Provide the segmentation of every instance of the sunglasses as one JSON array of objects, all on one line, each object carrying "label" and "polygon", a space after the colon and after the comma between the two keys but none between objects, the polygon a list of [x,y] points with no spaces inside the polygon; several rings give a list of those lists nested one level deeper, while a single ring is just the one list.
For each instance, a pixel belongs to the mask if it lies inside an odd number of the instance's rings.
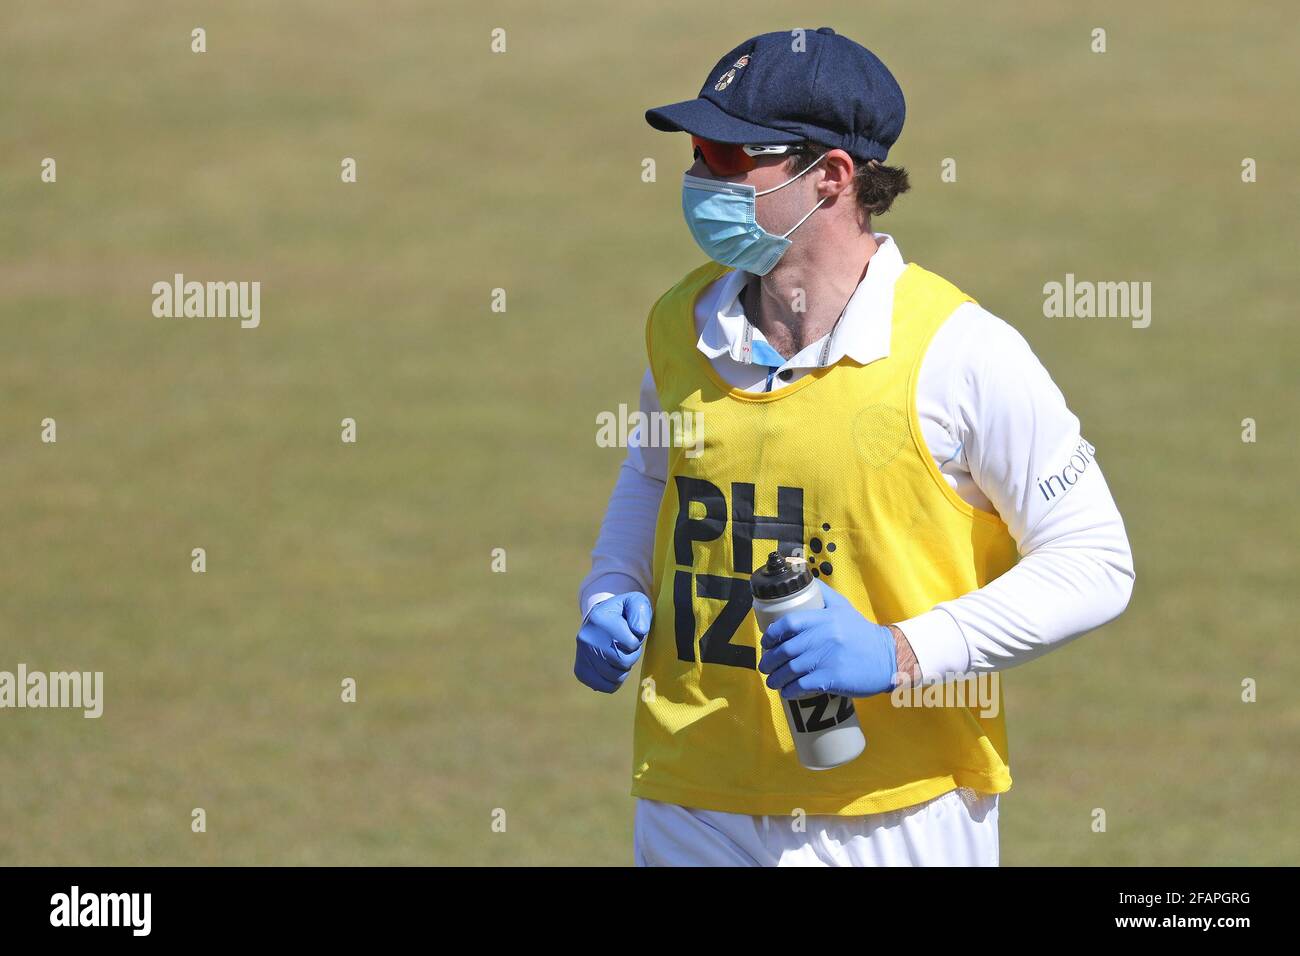
[{"label": "sunglasses", "polygon": [[806,152],[805,147],[799,144],[785,145],[748,145],[720,143],[692,135],[694,158],[702,161],[715,176],[735,176],[756,169],[758,157],[777,155],[790,155]]}]

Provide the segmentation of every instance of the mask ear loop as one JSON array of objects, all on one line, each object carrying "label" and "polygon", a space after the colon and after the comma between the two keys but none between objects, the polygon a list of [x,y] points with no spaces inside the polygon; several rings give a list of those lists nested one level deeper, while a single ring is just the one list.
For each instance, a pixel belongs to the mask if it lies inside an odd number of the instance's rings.
[{"label": "mask ear loop", "polygon": [[787,238],[800,226],[826,201],[832,197],[826,196],[821,199],[809,212],[786,233],[781,235],[783,239]]},{"label": "mask ear loop", "polygon": [[768,194],[777,190],[781,189],[800,178],[815,167],[827,154],[823,152],[814,162],[790,179],[779,185],[763,191],[754,193],[756,197]]},{"label": "mask ear loop", "polygon": [[[828,154],[822,153],[813,163],[789,180],[777,186],[762,192],[756,192],[755,196],[765,195],[790,184],[811,170]],[[779,237],[785,240],[814,213],[825,202],[832,197],[826,196],[821,199],[812,209],[789,230]]]}]

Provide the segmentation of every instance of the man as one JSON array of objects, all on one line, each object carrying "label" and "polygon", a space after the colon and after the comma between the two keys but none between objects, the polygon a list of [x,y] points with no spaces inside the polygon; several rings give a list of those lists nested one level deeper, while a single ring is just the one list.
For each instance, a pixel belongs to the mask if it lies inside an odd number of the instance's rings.
[{"label": "man", "polygon": [[[942,278],[904,260],[894,240],[871,225],[909,185],[905,170],[883,164],[904,123],[903,93],[883,63],[864,47],[825,28],[755,36],[719,60],[697,98],[646,112],[652,127],[690,135],[695,159],[683,182],[683,210],[692,236],[712,261],[688,274],[654,304],[645,327],[649,366],[641,388],[641,411],[702,422],[702,435],[663,448],[651,429],[633,435],[581,592],[575,675],[593,689],[613,693],[642,662],[634,735],[635,859],[639,865],[997,865],[997,796],[1012,786],[998,672],[1040,656],[1121,613],[1135,577],[1124,527],[1080,423],[1021,335]],[[782,703],[823,693],[852,697],[868,747],[859,757],[832,770],[808,771],[796,759]],[[749,577],[772,550],[809,557],[827,608],[789,615],[760,634],[750,607]],[[973,674],[993,691],[980,703],[894,692],[901,685],[948,681]]]}]

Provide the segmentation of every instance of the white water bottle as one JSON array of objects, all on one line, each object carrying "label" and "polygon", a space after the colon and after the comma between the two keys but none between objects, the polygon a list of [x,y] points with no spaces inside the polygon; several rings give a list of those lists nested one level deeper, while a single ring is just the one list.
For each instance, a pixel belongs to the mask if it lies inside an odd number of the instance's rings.
[{"label": "white water bottle", "polygon": [[[800,699],[782,699],[798,758],[803,766],[811,770],[831,769],[853,760],[862,753],[866,745],[851,698],[825,693]],[[772,552],[766,564],[751,575],[753,609],[761,632],[765,634],[770,625],[784,615],[800,610],[825,608],[824,601],[805,560]]]}]

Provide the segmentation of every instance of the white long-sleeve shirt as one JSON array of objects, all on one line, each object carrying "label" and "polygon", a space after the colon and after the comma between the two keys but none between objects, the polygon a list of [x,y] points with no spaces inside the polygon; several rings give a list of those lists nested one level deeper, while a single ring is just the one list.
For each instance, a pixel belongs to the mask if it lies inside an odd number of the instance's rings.
[{"label": "white long-sleeve shirt", "polygon": [[[1115,618],[1127,606],[1135,575],[1124,525],[1090,446],[1057,387],[1016,329],[970,301],[958,307],[937,331],[924,357],[915,394],[923,437],[942,474],[960,497],[977,508],[1000,515],[1022,555],[1016,566],[985,586],[910,619],[893,623],[903,631],[914,651],[923,679],[1008,668],[1025,662]],[[820,365],[828,337],[827,366],[847,355],[864,365],[889,355],[893,286],[906,264],[890,235],[876,234],[880,246],[834,329],[786,361],[746,319],[738,296],[751,275],[737,269],[716,280],[696,301],[697,344],[723,379],[735,387],[758,392],[784,387]],[[650,595],[656,520],[668,473],[668,447],[642,447],[634,430],[593,551],[591,570],[579,588],[583,621],[593,606],[614,594],[637,590]],[[640,409],[648,414],[662,410],[649,369],[640,387]]]}]

